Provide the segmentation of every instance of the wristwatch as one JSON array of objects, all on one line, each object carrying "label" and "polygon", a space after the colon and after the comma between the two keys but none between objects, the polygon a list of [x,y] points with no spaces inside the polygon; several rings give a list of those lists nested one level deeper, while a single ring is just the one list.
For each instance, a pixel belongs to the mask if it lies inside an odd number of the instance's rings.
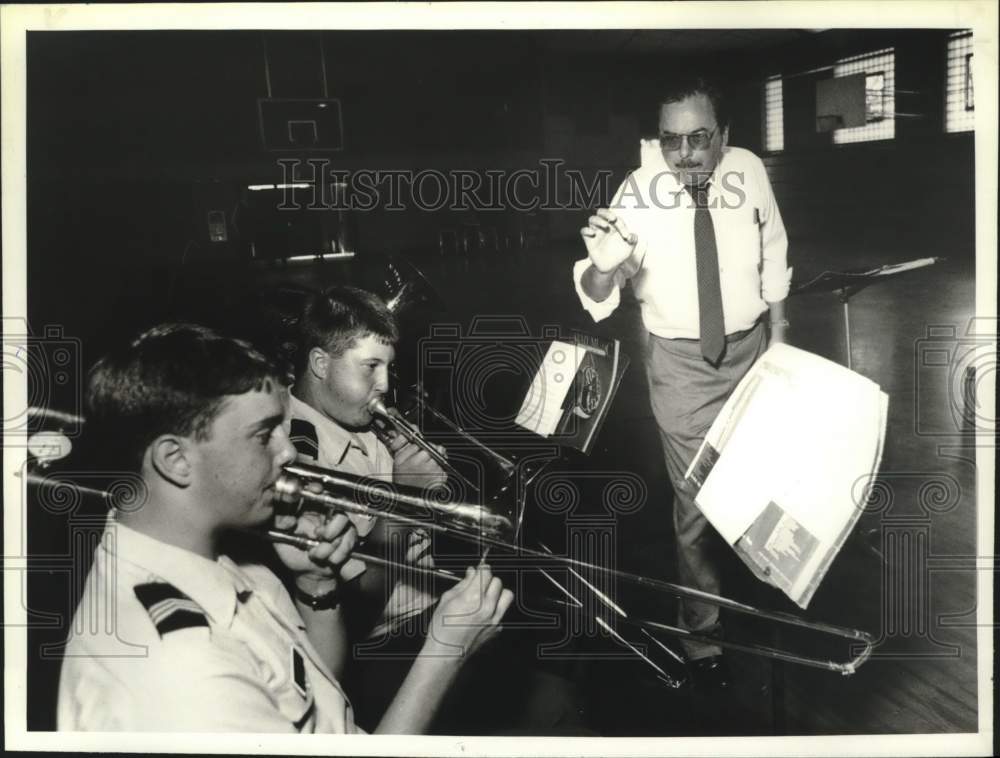
[{"label": "wristwatch", "polygon": [[339,604],[339,587],[335,587],[331,590],[325,593],[318,595],[313,595],[304,591],[296,585],[295,588],[295,599],[304,604],[312,610],[331,610],[337,608]]}]

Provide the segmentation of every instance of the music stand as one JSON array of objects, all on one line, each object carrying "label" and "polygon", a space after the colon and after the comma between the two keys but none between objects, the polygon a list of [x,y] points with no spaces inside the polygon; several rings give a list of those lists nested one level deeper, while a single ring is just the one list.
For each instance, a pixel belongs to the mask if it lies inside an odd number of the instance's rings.
[{"label": "music stand", "polygon": [[852,360],[849,305],[849,299],[862,290],[882,279],[916,269],[935,264],[945,259],[941,257],[928,257],[895,264],[890,264],[870,269],[853,269],[845,271],[825,271],[805,283],[792,287],[790,294],[794,295],[824,292],[834,292],[842,302],[845,330],[847,368],[852,369]]}]

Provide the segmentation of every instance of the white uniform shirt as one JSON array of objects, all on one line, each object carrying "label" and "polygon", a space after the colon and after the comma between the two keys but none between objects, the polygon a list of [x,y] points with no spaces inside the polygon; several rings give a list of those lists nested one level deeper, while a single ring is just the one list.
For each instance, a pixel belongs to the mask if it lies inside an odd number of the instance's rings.
[{"label": "white uniform shirt", "polygon": [[[620,287],[630,278],[641,309],[644,325],[649,332],[665,338],[700,338],[694,234],[694,201],[667,166],[657,142],[647,140],[643,145],[641,166],[621,185],[610,207],[640,239],[630,259],[615,273],[615,287],[607,299],[596,303],[582,290],[581,279],[590,262],[586,258],[575,263],[573,273],[576,291],[584,308],[598,321],[608,317],[620,304]],[[708,197],[716,237],[726,334],[750,329],[770,302],[782,301],[788,294],[792,271],[787,265],[787,236],[763,163],[752,153],[742,148],[726,147],[713,175]]]},{"label": "white uniform shirt", "polygon": [[[333,470],[372,478],[391,483],[394,481],[393,459],[390,451],[371,430],[358,433],[349,431],[290,393],[291,439],[299,454],[300,460]],[[377,637],[404,619],[421,612],[432,605],[436,600],[428,581],[414,577],[410,579],[397,581],[389,597],[381,619],[369,636]],[[365,571],[365,563],[351,557],[341,568],[341,577],[346,581],[358,576]],[[355,525],[360,537],[368,535],[375,526],[375,518],[357,514],[347,514]]]},{"label": "white uniform shirt", "polygon": [[[290,407],[292,422],[291,438],[301,460],[324,468],[372,478],[391,483],[393,479],[393,459],[387,447],[381,443],[373,432],[351,433],[290,393]],[[347,515],[355,526],[360,537],[366,537],[375,526],[376,518],[354,513]],[[351,557],[342,567],[341,575],[345,582],[365,572],[365,563]],[[304,421],[306,426],[295,422]]]},{"label": "white uniform shirt", "polygon": [[225,556],[215,562],[132,530],[109,518],[78,608],[64,658],[59,687],[57,724],[60,731],[200,731],[252,733],[358,733],[349,701],[307,637],[301,617],[278,578],[264,566],[238,566]]}]

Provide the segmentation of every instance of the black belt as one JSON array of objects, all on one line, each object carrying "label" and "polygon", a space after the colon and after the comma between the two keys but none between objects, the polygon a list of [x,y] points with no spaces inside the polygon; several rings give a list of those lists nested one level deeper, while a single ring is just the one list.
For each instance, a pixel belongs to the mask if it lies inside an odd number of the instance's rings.
[{"label": "black belt", "polygon": [[[726,335],[725,340],[727,344],[739,341],[746,337],[763,324],[763,316],[760,316],[753,326],[745,330],[731,333]],[[677,341],[700,343],[700,338],[671,338]]]}]

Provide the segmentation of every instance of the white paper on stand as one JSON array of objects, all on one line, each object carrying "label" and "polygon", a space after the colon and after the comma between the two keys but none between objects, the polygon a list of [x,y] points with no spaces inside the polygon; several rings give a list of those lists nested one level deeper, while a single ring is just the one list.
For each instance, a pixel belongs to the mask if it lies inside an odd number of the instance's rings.
[{"label": "white paper on stand", "polygon": [[515,423],[542,436],[549,436],[554,433],[563,412],[563,402],[586,353],[585,349],[572,343],[552,341],[540,367],[534,376],[529,390],[515,419]]},{"label": "white paper on stand", "polygon": [[721,411],[685,476],[698,490],[695,501],[706,517],[758,577],[782,590],[804,609],[862,511],[866,491],[879,466],[884,438],[888,398],[875,383],[831,361],[787,345],[774,345],[747,373]]}]

